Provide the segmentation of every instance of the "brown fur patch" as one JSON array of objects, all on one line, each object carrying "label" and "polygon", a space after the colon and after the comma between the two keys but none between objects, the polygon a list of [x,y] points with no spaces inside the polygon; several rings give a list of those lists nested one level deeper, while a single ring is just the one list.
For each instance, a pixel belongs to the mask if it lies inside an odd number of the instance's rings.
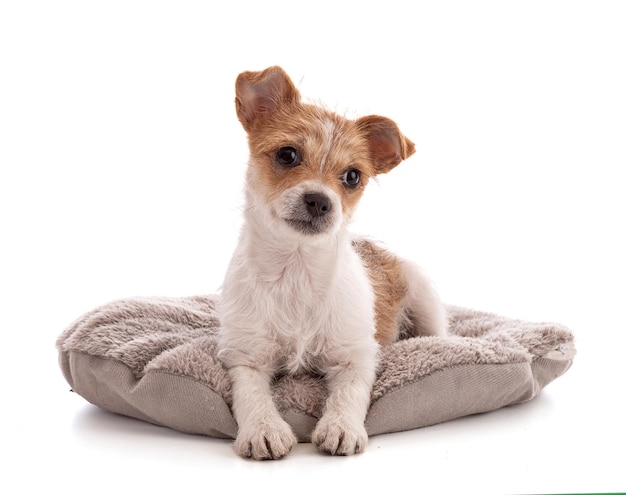
[{"label": "brown fur patch", "polygon": [[408,284],[400,261],[395,255],[371,242],[363,239],[353,240],[353,246],[361,258],[367,270],[375,295],[376,331],[376,339],[382,346],[391,343],[398,339],[404,300],[408,293]]},{"label": "brown fur patch", "polygon": [[[251,162],[255,164],[254,177],[255,181],[252,185],[263,192],[269,202],[288,189],[306,180],[318,180],[334,190],[342,200],[343,213],[349,217],[360,198],[370,176],[374,175],[374,169],[365,135],[354,122],[317,106],[296,103],[282,105],[271,117],[264,120],[262,126],[256,127],[249,131],[249,145],[251,153]],[[276,162],[276,153],[283,146],[291,146],[297,149],[301,159],[300,165],[293,167],[283,167]],[[357,188],[345,188],[342,183],[342,176],[350,168],[357,168],[361,173],[361,180]]]}]

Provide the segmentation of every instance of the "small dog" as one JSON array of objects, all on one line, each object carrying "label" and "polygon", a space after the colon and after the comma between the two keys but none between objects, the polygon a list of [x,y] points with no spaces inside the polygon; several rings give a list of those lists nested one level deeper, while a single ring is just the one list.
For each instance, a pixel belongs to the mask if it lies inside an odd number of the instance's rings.
[{"label": "small dog", "polygon": [[369,241],[351,237],[346,228],[370,178],[389,171],[414,152],[414,144],[402,135],[394,121],[377,115],[350,120],[317,105],[302,103],[299,92],[281,67],[270,67],[262,72],[241,72],[236,81],[236,113],[248,136],[250,155],[245,192],[244,224],[222,288],[220,311],[222,325],[219,336],[219,355],[228,370],[233,388],[233,410],[239,429],[234,448],[240,456],[257,459],[277,459],[286,455],[298,441],[272,400],[271,383],[276,375],[308,370],[324,376],[329,390],[324,412],[310,439],[324,453],[347,455],[361,452],[369,441],[364,425],[376,372],[379,346],[394,342],[401,335],[446,335],[447,320],[444,308],[433,287],[416,266],[397,257]]}]

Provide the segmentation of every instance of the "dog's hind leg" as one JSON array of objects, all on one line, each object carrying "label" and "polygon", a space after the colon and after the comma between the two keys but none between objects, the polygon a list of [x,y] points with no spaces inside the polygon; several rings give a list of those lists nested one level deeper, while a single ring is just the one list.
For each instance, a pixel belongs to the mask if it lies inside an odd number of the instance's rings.
[{"label": "dog's hind leg", "polygon": [[432,282],[417,265],[407,260],[402,260],[403,269],[406,279],[408,290],[403,303],[403,316],[400,324],[402,337],[427,336],[446,336],[448,329],[448,321],[445,308]]}]

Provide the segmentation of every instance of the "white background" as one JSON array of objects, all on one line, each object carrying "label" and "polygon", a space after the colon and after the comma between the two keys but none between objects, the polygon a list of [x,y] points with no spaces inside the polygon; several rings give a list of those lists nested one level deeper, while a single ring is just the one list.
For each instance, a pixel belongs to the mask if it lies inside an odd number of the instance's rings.
[{"label": "white background", "polygon": [[[287,491],[326,493],[400,490],[412,493],[534,493],[626,490],[624,455],[625,234],[626,96],[626,5],[622,2],[580,1],[350,2],[171,2],[104,1],[6,2],[0,3],[0,301],[2,329],[1,392],[1,493],[33,493],[33,487],[68,493],[186,493]],[[276,63],[287,69],[303,94],[351,116],[376,113],[392,117],[416,144],[418,153],[368,189],[354,228],[384,241],[392,249],[419,262],[435,280],[445,301],[522,319],[559,321],[575,331],[578,353],[572,368],[530,403],[419,430],[373,437],[365,454],[349,458],[328,458],[304,443],[281,462],[252,463],[236,457],[228,441],[186,435],[100,411],[69,390],[58,367],[54,342],[60,331],[84,312],[111,299],[139,295],[183,296],[217,291],[238,234],[243,176],[247,155],[245,137],[233,111],[234,81],[240,71],[262,69]]]}]

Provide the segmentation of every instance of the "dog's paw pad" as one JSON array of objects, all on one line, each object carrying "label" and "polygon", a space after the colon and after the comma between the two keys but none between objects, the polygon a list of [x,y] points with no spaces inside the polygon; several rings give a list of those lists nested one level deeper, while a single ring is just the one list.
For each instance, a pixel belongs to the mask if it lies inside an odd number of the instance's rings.
[{"label": "dog's paw pad", "polygon": [[254,427],[240,430],[235,441],[235,450],[241,457],[250,458],[257,460],[273,460],[280,459],[289,453],[293,446],[297,443],[297,439],[288,424],[283,421],[281,422],[269,423],[258,425]]},{"label": "dog's paw pad", "polygon": [[323,417],[318,424],[312,435],[312,441],[320,451],[326,452],[332,455],[350,455],[362,452],[367,444],[368,437],[363,424],[354,425],[340,418],[333,420],[329,419],[327,420]]}]

